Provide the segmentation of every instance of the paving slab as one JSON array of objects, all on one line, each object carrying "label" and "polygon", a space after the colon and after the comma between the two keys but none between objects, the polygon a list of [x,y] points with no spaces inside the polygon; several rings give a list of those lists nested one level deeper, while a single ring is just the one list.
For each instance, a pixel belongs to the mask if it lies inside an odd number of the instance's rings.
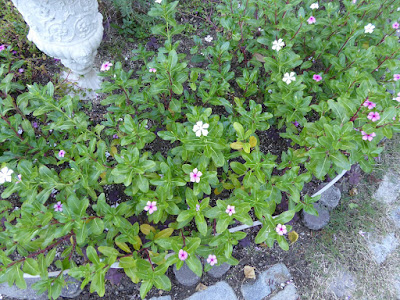
[{"label": "paving slab", "polygon": [[340,189],[334,186],[333,186],[329,188],[329,189],[322,193],[320,200],[318,202],[325,207],[330,211],[337,207],[341,198],[341,194]]},{"label": "paving slab", "polygon": [[356,280],[352,274],[346,271],[343,271],[333,278],[330,284],[328,289],[330,293],[334,295],[338,298],[345,298],[343,297],[351,298],[354,291],[356,287]]},{"label": "paving slab", "polygon": [[400,206],[397,207],[392,210],[391,216],[390,214],[392,221],[393,221],[395,226],[398,228],[400,228]]},{"label": "paving slab", "polygon": [[298,296],[297,290],[294,284],[287,284],[284,289],[269,299],[270,300],[298,300],[299,298],[299,294]]},{"label": "paving slab", "polygon": [[232,288],[229,284],[224,281],[221,281],[216,284],[212,286],[210,286],[205,290],[197,292],[191,296],[185,299],[186,300],[237,300],[237,297]]},{"label": "paving slab", "polygon": [[168,296],[153,297],[148,300],[172,300],[171,296],[167,295]]},{"label": "paving slab", "polygon": [[378,190],[375,192],[374,197],[379,202],[388,204],[392,203],[399,197],[400,193],[400,184],[399,175],[396,174],[392,172],[388,172],[384,177],[382,181],[379,186]]},{"label": "paving slab", "polygon": [[284,264],[280,263],[275,265],[258,275],[258,279],[254,282],[249,282],[242,284],[241,289],[242,294],[245,300],[261,300],[270,295],[282,283],[284,283],[290,280],[291,276],[287,268]]},{"label": "paving slab", "polygon": [[314,208],[318,211],[318,216],[314,216],[305,212],[303,212],[303,222],[306,227],[312,230],[319,230],[326,226],[329,222],[330,218],[329,212],[326,208],[321,205],[317,203],[313,203]]},{"label": "paving slab", "polygon": [[197,284],[200,280],[200,277],[199,277],[188,267],[186,263],[178,270],[177,269],[175,264],[173,267],[173,271],[178,282],[185,286],[193,286]]},{"label": "paving slab", "polygon": [[228,272],[231,266],[231,265],[227,263],[224,263],[219,266],[214,266],[206,273],[215,278],[219,278],[223,276],[226,272]]},{"label": "paving slab", "polygon": [[366,236],[367,245],[372,255],[374,260],[379,264],[383,263],[386,260],[387,256],[395,250],[399,244],[399,242],[396,238],[394,233],[391,233],[382,238],[382,235],[375,233],[368,233]]},{"label": "paving slab", "polygon": [[38,295],[36,290],[32,289],[32,285],[38,281],[40,279],[32,278],[27,278],[26,281],[27,285],[27,289],[21,290],[23,289],[20,289],[14,285],[10,287],[8,283],[4,283],[0,284],[0,295],[11,297],[17,299],[41,300],[46,300],[48,299],[47,292]]}]

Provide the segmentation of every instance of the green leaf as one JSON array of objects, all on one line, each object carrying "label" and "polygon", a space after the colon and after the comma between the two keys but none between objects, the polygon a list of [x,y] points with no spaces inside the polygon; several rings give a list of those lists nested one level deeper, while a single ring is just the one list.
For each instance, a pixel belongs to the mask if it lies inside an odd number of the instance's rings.
[{"label": "green leaf", "polygon": [[149,280],[144,280],[146,281],[142,281],[142,283],[140,287],[140,295],[143,300],[144,298],[150,290],[152,288],[153,284],[153,282]]},{"label": "green leaf", "polygon": [[26,258],[24,262],[23,269],[24,272],[31,275],[37,275],[41,272],[39,272],[39,267],[37,261],[32,258]]},{"label": "green leaf", "polygon": [[99,264],[100,262],[99,258],[96,251],[93,246],[88,246],[86,250],[86,254],[89,260],[95,264]]},{"label": "green leaf", "polygon": [[171,289],[171,282],[169,278],[164,274],[161,275],[154,278],[154,284],[156,288],[168,291]]},{"label": "green leaf", "polygon": [[97,249],[106,256],[118,256],[120,255],[119,251],[114,248],[105,246],[101,246]]},{"label": "green leaf", "polygon": [[104,223],[102,219],[98,218],[93,218],[89,223],[89,230],[95,235],[100,235],[104,230]]},{"label": "green leaf", "polygon": [[192,255],[185,261],[187,265],[197,276],[201,277],[202,275],[202,264],[200,260],[194,255]]},{"label": "green leaf", "polygon": [[351,165],[346,156],[339,151],[335,151],[335,152],[330,151],[329,156],[333,163],[341,169],[344,170],[350,170],[351,166]]},{"label": "green leaf", "polygon": [[230,165],[232,169],[235,173],[239,175],[243,175],[247,170],[247,167],[246,167],[242,164],[238,162],[234,162],[236,161],[232,162],[231,161]]}]

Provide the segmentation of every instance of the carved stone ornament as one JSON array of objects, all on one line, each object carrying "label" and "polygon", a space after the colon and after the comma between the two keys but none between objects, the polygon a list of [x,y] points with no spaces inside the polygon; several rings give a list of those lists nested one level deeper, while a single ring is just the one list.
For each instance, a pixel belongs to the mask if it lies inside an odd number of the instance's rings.
[{"label": "carved stone ornament", "polygon": [[67,76],[69,81],[76,81],[77,85],[82,88],[87,88],[96,89],[100,88],[100,81],[94,68],[94,59],[103,36],[102,15],[99,13],[97,0],[11,0],[19,11],[30,28],[27,38],[34,43],[43,52],[50,56],[61,60],[61,62],[73,72]]}]

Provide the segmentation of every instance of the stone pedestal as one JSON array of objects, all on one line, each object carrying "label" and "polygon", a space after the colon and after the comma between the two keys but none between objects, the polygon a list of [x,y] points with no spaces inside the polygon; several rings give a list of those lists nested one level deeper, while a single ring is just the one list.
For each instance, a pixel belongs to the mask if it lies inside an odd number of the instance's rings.
[{"label": "stone pedestal", "polygon": [[99,13],[97,0],[11,0],[19,11],[30,28],[27,38],[34,43],[38,48],[49,56],[60,59],[64,66],[68,67],[73,72],[67,77],[71,82],[75,82],[80,88],[87,89],[96,89],[100,88],[100,80],[97,76],[97,72],[93,69],[94,63],[94,59],[103,36],[102,15]]}]

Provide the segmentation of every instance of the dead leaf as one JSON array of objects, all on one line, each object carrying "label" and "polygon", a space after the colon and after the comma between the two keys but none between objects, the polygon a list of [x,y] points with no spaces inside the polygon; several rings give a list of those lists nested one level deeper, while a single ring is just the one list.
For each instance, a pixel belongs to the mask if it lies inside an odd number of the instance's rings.
[{"label": "dead leaf", "polygon": [[251,279],[255,279],[256,278],[255,273],[255,268],[247,265],[244,268],[244,272],[245,278]]},{"label": "dead leaf", "polygon": [[265,63],[264,56],[259,53],[254,53],[253,57],[258,61],[264,63]]},{"label": "dead leaf", "polygon": [[349,192],[350,196],[354,196],[358,194],[358,190],[356,188],[352,188]]},{"label": "dead leaf", "polygon": [[200,283],[196,286],[195,290],[196,292],[206,290],[208,287],[202,283]]}]

